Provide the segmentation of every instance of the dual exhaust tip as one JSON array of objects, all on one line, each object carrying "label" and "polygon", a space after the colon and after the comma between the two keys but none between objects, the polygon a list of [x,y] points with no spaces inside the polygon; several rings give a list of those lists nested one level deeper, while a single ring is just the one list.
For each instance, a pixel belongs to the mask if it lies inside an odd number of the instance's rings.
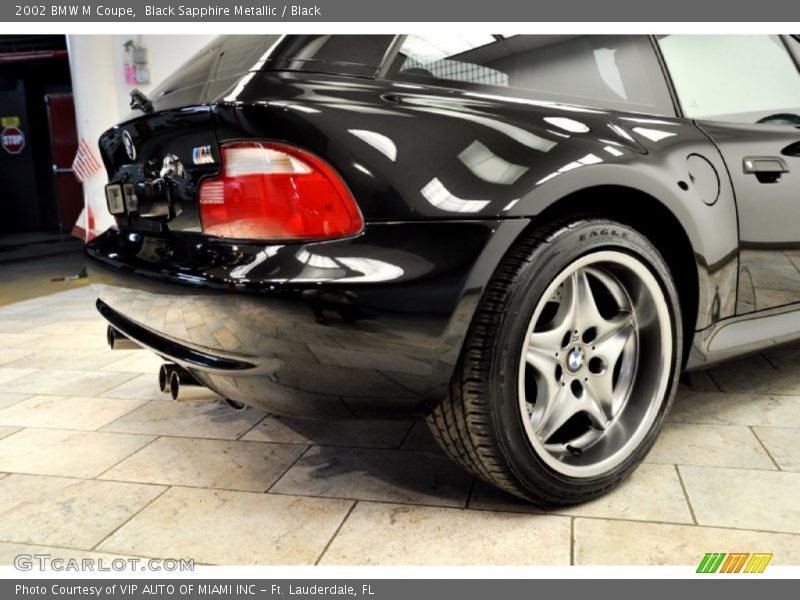
[{"label": "dual exhaust tip", "polygon": [[194,376],[181,366],[173,363],[163,363],[159,370],[158,377],[159,388],[162,392],[170,394],[173,400],[178,401],[191,401],[214,400],[219,396],[196,380]]},{"label": "dual exhaust tip", "polygon": [[[160,368],[158,374],[159,389],[163,392],[169,394],[174,401],[185,401],[192,402],[215,401],[219,399],[219,395],[206,387],[195,378],[188,370],[174,363],[164,363]],[[107,331],[107,340],[110,350],[125,350],[142,349],[142,346],[109,324]],[[224,399],[225,403],[230,407],[236,410],[244,410],[248,405],[229,399]]]},{"label": "dual exhaust tip", "polygon": [[[174,363],[163,363],[159,370],[158,377],[159,389],[165,393],[169,393],[172,399],[179,402],[192,402],[215,401],[219,399],[219,395],[202,385],[189,371]],[[231,408],[235,410],[243,410],[247,408],[246,404],[223,397],[224,402]]]}]

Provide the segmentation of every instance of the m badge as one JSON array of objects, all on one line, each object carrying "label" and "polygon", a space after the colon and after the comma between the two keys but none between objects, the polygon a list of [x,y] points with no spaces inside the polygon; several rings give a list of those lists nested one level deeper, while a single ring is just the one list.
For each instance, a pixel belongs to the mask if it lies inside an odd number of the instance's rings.
[{"label": "m badge", "polygon": [[192,153],[194,165],[212,164],[215,162],[212,150],[211,145],[205,145],[204,146],[194,147]]}]

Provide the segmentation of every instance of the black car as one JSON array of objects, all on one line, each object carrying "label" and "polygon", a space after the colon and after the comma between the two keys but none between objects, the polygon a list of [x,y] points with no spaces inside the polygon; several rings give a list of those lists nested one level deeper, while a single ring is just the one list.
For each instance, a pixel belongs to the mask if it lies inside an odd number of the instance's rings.
[{"label": "black car", "polygon": [[149,96],[134,91],[131,117],[101,136],[100,147],[109,177],[106,199],[118,225],[87,245],[90,269],[113,345],[141,345],[165,358],[161,386],[179,398],[181,385],[203,385],[235,403],[254,405],[278,414],[329,419],[424,415],[441,446],[468,471],[512,493],[541,504],[572,504],[596,497],[616,485],[645,457],[665,421],[681,373],[800,337],[800,43],[794,36],[466,35],[234,36],[217,38]]}]

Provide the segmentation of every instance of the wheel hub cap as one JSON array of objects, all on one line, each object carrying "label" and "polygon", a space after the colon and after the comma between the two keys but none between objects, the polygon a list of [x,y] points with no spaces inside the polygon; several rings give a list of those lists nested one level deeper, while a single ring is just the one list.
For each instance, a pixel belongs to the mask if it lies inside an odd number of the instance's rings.
[{"label": "wheel hub cap", "polygon": [[581,370],[585,364],[586,354],[585,350],[580,346],[577,345],[572,347],[568,354],[566,366],[568,371],[572,373],[575,373]]}]

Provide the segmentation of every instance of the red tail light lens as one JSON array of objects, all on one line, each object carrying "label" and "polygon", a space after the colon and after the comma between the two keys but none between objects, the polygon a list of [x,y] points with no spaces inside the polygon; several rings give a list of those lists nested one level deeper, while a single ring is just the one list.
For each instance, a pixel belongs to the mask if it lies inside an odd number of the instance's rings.
[{"label": "red tail light lens", "polygon": [[221,176],[203,181],[199,191],[199,210],[204,233],[227,238],[283,240],[292,239],[328,239],[356,234],[363,229],[363,219],[349,191],[336,173],[322,160],[299,149],[278,143],[242,143],[224,144],[221,149],[223,170]]}]

